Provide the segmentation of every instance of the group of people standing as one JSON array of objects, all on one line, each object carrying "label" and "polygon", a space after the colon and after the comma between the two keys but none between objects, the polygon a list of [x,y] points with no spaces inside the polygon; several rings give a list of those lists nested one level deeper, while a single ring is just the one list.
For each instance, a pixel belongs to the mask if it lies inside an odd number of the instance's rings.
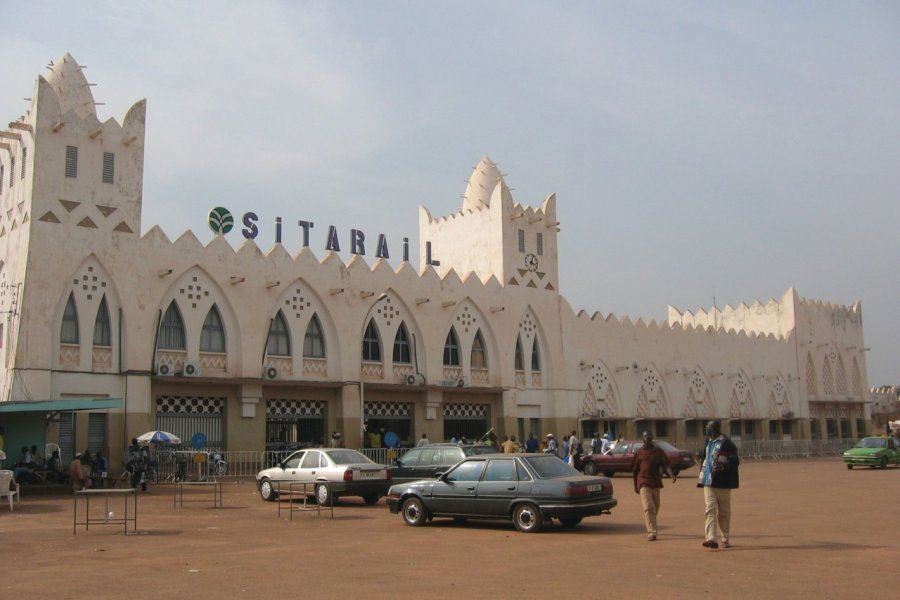
[{"label": "group of people standing", "polygon": [[[705,431],[707,440],[704,448],[697,456],[702,461],[697,486],[704,489],[705,519],[703,546],[712,549],[730,547],[731,490],[739,487],[738,469],[740,462],[736,446],[721,430],[721,422],[714,420],[707,423]],[[656,541],[658,534],[657,521],[660,505],[660,492],[663,487],[663,477],[668,476],[674,484],[678,476],[671,470],[668,458],[664,451],[653,443],[653,435],[649,432],[644,432],[642,437],[643,447],[636,453],[633,469],[634,492],[640,495],[645,518],[648,541]]]}]

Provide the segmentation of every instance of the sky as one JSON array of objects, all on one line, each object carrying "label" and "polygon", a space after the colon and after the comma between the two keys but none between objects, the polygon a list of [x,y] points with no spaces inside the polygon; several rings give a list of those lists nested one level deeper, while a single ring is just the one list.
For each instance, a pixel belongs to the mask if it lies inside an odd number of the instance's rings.
[{"label": "sky", "polygon": [[[900,3],[894,1],[734,2],[474,1],[172,2],[0,0],[4,15],[14,15],[0,39],[0,119],[13,120],[26,111],[36,77],[68,51],[86,70],[101,120],[122,118],[133,103],[148,99],[142,232],[158,224],[172,240],[191,229],[204,243],[213,238],[206,224],[209,209],[222,205],[238,216],[251,211],[259,215],[259,247],[272,247],[275,216],[284,218],[284,247],[293,254],[302,248],[298,219],[316,222],[309,246],[323,257],[327,224],[347,240],[351,227],[388,238],[392,266],[398,267],[402,237],[410,237],[413,265],[418,265],[418,206],[438,217],[457,212],[471,170],[486,154],[499,164],[516,202],[536,207],[552,192],[558,200],[560,290],[574,310],[665,321],[669,304],[685,311],[779,298],[792,286],[803,297],[845,305],[862,302],[869,385],[900,384]],[[235,248],[244,242],[237,228],[227,237]]]}]

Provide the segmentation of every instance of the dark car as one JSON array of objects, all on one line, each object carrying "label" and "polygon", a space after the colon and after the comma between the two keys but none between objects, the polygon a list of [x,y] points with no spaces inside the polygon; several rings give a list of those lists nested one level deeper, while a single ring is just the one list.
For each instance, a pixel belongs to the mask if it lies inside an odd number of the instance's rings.
[{"label": "dark car", "polygon": [[566,527],[575,527],[585,517],[607,513],[618,503],[613,497],[612,484],[608,478],[583,475],[555,456],[543,454],[491,454],[468,457],[436,479],[393,485],[388,492],[387,503],[391,513],[399,513],[409,526],[422,526],[435,517],[450,517],[459,521],[469,519],[512,520],[518,530],[526,533],[539,531],[547,520],[556,518]]},{"label": "dark car", "polygon": [[[585,474],[594,475],[601,473],[609,477],[618,472],[632,473],[635,455],[642,445],[641,441],[619,444],[607,454],[591,454],[583,456],[581,460],[581,467]],[[654,444],[663,450],[669,459],[672,472],[677,475],[681,471],[689,468],[697,464],[694,455],[690,452],[678,449],[668,442],[654,439]]]},{"label": "dark car", "polygon": [[468,456],[497,453],[493,446],[478,444],[439,443],[426,445],[411,449],[392,462],[392,480],[395,484],[436,477]]}]

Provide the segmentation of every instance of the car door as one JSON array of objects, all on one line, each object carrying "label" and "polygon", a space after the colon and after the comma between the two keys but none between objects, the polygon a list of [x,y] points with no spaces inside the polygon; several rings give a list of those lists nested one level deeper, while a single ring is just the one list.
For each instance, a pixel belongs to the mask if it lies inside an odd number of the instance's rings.
[{"label": "car door", "polygon": [[395,460],[392,470],[393,480],[397,482],[411,481],[416,479],[415,472],[422,455],[422,449],[410,449],[399,458]]},{"label": "car door", "polygon": [[438,469],[435,464],[435,460],[438,450],[434,448],[422,448],[419,459],[412,471],[414,475],[415,479],[433,479]]},{"label": "car door", "polygon": [[315,482],[319,477],[319,473],[320,467],[329,463],[323,461],[322,453],[316,450],[308,450],[305,454],[297,470],[296,481],[307,483]]},{"label": "car door", "polygon": [[510,515],[510,507],[512,502],[517,496],[518,490],[517,461],[513,458],[492,458],[487,461],[482,478],[477,484],[475,504],[478,514],[502,517]]},{"label": "car door", "polygon": [[289,482],[296,480],[302,460],[306,452],[304,451],[298,451],[283,461],[279,467],[280,471],[273,481],[274,488],[279,491],[282,491],[282,486],[287,492]]},{"label": "car door", "polygon": [[475,502],[477,485],[485,465],[486,460],[473,458],[462,462],[435,482],[431,490],[431,498],[427,500],[428,509],[437,514],[466,515],[477,513]]}]

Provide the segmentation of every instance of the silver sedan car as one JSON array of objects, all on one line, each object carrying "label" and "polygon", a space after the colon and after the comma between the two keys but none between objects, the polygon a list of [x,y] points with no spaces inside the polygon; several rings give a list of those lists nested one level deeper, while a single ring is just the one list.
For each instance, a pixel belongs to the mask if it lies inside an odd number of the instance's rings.
[{"label": "silver sedan car", "polygon": [[339,496],[361,496],[366,504],[375,504],[381,496],[385,496],[391,484],[391,472],[389,467],[377,464],[356,450],[335,448],[318,448],[296,451],[274,467],[262,470],[255,476],[262,500],[273,501],[281,493],[287,493],[292,482],[311,484],[304,489],[295,485],[292,491],[298,493],[306,492],[315,495],[317,502],[321,505],[330,503]]}]

